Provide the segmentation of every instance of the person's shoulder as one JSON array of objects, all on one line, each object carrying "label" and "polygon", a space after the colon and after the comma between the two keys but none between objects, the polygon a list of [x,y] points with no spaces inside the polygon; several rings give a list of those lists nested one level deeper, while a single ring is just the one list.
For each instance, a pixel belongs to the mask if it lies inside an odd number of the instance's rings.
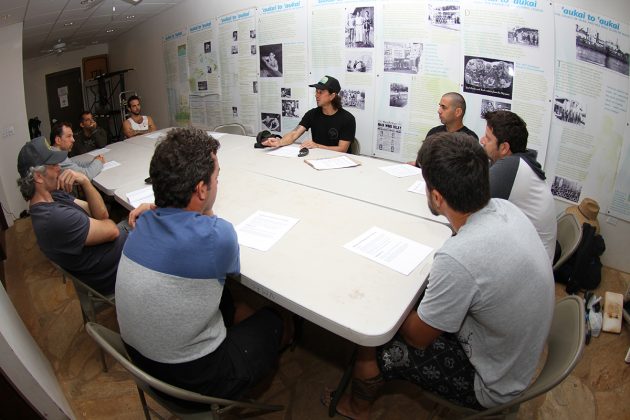
[{"label": "person's shoulder", "polygon": [[434,134],[441,132],[446,131],[446,129],[444,125],[439,125],[430,129],[427,134],[427,137]]},{"label": "person's shoulder", "polygon": [[464,125],[460,131],[461,131],[467,134],[472,136],[476,139],[478,139],[478,137],[476,133],[468,128],[468,127]]}]

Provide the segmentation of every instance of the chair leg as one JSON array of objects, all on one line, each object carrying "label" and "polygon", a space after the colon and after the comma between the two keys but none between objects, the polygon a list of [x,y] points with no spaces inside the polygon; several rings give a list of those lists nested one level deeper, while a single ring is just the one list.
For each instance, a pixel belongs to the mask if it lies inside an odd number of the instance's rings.
[{"label": "chair leg", "polygon": [[102,348],[99,347],[100,356],[102,367],[103,372],[108,372],[108,370],[105,358],[105,354]]},{"label": "chair leg", "polygon": [[352,376],[354,365],[356,359],[357,353],[357,347],[355,346],[349,363],[335,391],[332,399],[329,406],[328,414],[331,418],[335,416],[337,412],[336,407],[339,401],[343,395],[346,388]]},{"label": "chair leg", "polygon": [[151,420],[151,418],[149,410],[144,393],[138,386],[137,389],[141,402],[146,420]]}]

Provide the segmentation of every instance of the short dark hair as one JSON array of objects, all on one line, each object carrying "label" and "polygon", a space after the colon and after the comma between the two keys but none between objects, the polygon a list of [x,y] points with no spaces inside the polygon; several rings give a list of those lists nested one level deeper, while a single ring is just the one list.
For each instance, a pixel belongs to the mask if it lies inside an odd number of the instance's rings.
[{"label": "short dark hair", "polygon": [[482,116],[486,121],[488,127],[492,129],[492,133],[497,139],[498,146],[502,143],[507,142],[510,146],[511,153],[520,153],[525,152],[527,147],[528,132],[525,121],[516,114],[510,111],[499,110],[497,111],[488,112]]},{"label": "short dark hair", "polygon": [[448,98],[452,101],[455,108],[461,108],[462,110],[462,118],[465,114],[466,110],[466,102],[464,98],[460,93],[454,92],[449,92],[445,94],[442,96]]},{"label": "short dark hair", "polygon": [[471,136],[460,132],[442,132],[428,137],[423,143],[419,151],[417,160],[421,167],[423,176],[429,191],[436,190],[442,195],[448,204],[453,210],[464,213],[470,213],[482,209],[488,202],[490,198],[489,171],[488,159],[486,153],[478,141]]},{"label": "short dark hair", "polygon": [[83,117],[86,115],[90,115],[93,113],[90,111],[86,110],[82,112],[79,117],[79,121],[81,122],[83,121]]},{"label": "short dark hair", "polygon": [[63,134],[63,128],[64,126],[70,128],[72,131],[72,124],[68,122],[62,121],[61,122],[57,122],[51,127],[51,131],[49,140],[52,146],[53,145],[55,144],[55,139],[58,135],[60,138]]},{"label": "short dark hair", "polygon": [[188,205],[196,185],[201,181],[209,185],[210,177],[216,168],[212,155],[217,153],[220,146],[219,142],[205,131],[194,128],[174,128],[168,132],[166,138],[158,143],[150,164],[150,173],[155,199],[155,204],[159,207],[183,208]]},{"label": "short dark hair", "polygon": [[137,95],[133,95],[129,97],[126,102],[127,103],[127,107],[129,107],[129,103],[133,100],[138,100],[140,103],[140,99]]}]

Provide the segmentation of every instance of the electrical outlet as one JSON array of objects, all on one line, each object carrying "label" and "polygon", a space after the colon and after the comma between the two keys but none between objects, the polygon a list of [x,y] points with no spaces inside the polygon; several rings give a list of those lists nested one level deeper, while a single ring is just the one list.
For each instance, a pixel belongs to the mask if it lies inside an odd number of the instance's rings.
[{"label": "electrical outlet", "polygon": [[3,139],[4,138],[11,136],[15,134],[15,131],[14,126],[11,126],[7,127],[3,127],[1,131],[1,135]]}]

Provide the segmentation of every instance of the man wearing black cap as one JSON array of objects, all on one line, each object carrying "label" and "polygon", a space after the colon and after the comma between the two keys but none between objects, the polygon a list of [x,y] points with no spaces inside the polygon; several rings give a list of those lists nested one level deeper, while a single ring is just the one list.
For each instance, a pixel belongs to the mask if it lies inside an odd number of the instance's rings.
[{"label": "man wearing black cap", "polygon": [[[44,137],[38,137],[24,145],[19,153],[17,166],[20,177],[18,184],[25,200],[29,201],[29,211],[39,247],[47,257],[99,292],[107,294],[113,293],[118,263],[126,236],[109,217],[108,212],[99,193],[84,174],[67,169],[62,172],[59,164],[67,158],[67,152],[52,149]],[[79,184],[85,193],[86,201],[77,199],[67,193],[75,183]]]},{"label": "man wearing black cap", "polygon": [[306,131],[311,129],[312,139],[303,142],[302,146],[308,148],[320,148],[342,152],[348,152],[351,144],[355,137],[356,125],[354,116],[349,112],[343,109],[339,95],[341,88],[338,80],[330,76],[324,76],[320,81],[308,86],[317,88],[315,96],[318,107],[310,110],[306,113],[296,128],[279,139],[275,138],[266,140],[262,145],[273,147],[285,146],[293,143]]}]

